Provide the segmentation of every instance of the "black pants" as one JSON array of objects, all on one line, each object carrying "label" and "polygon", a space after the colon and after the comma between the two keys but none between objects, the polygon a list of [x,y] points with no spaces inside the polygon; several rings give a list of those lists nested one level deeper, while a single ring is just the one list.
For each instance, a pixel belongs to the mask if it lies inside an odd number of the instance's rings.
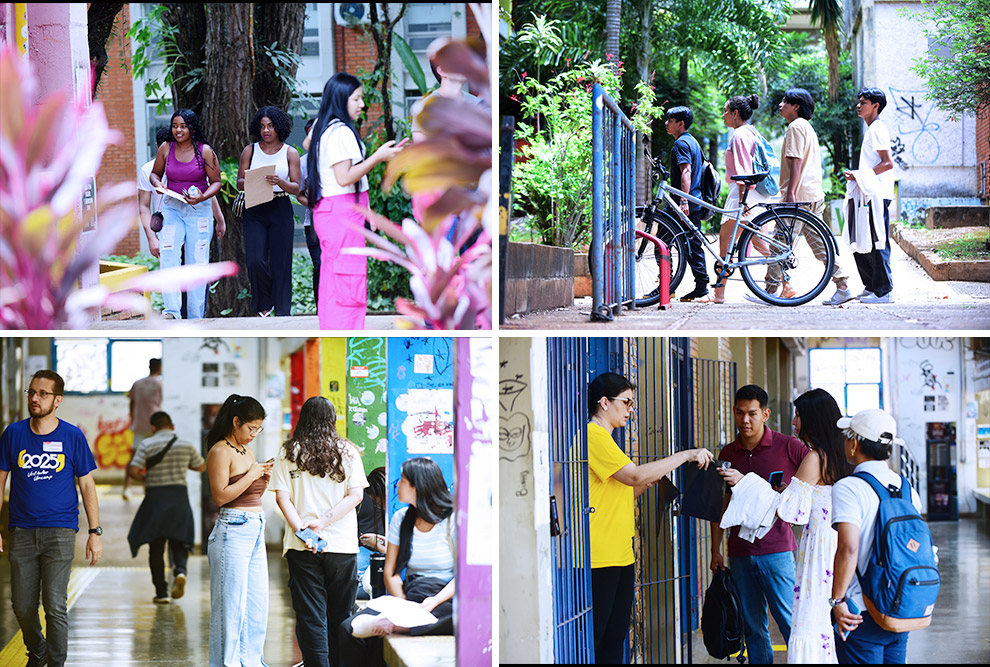
[{"label": "black pants", "polygon": [[319,303],[318,290],[321,260],[321,250],[319,240],[312,224],[304,226],[304,231],[308,250],[313,263],[313,280],[314,302]]},{"label": "black pants", "polygon": [[592,568],[592,591],[594,634],[594,650],[596,664],[622,664],[625,642],[628,634],[634,587],[634,566]]},{"label": "black pants", "polygon": [[245,210],[243,217],[243,224],[245,247],[245,260],[252,293],[251,308],[253,312],[268,311],[274,306],[276,316],[289,316],[291,312],[292,280],[292,250],[294,226],[293,211],[288,197],[277,197],[271,201]]},{"label": "black pants", "polygon": [[149,562],[152,578],[156,593],[156,597],[168,597],[168,589],[165,571],[164,554],[167,543],[174,575],[185,574],[187,570],[188,551],[184,543],[160,538],[149,542]]},{"label": "black pants", "polygon": [[[865,288],[877,296],[884,296],[892,291],[892,274],[890,266],[890,250],[889,245],[893,240],[888,240],[888,248],[879,250],[875,246],[879,238],[874,230],[873,208],[869,207],[869,216],[871,238],[874,244],[874,249],[868,253],[852,253],[860,276]],[[884,200],[884,222],[886,235],[889,239],[889,206],[892,200]]]},{"label": "black pants", "polygon": [[[702,210],[691,211],[689,217],[697,231],[691,231],[686,237],[689,249],[689,264],[695,279],[696,285],[705,285],[707,288],[708,278],[703,247],[700,235],[700,230]],[[679,224],[683,225],[682,220]]]},{"label": "black pants", "polygon": [[[340,626],[340,652],[341,664],[345,667],[384,667],[383,644],[381,637],[356,638],[351,634],[353,620],[360,615],[379,615],[375,610],[365,609],[344,621]],[[413,636],[432,635],[453,635],[453,608],[452,601],[447,601],[434,608],[431,613],[438,619],[435,624],[411,628],[409,634]],[[413,577],[403,582],[403,590],[407,600],[419,602],[440,592],[447,585],[443,581],[430,577]]]},{"label": "black pants", "polygon": [[327,667],[340,664],[337,628],[349,617],[356,595],[356,554],[324,553],[315,554],[311,552],[289,549],[286,554],[289,572],[289,588],[292,605],[296,615],[296,637],[306,667]]}]

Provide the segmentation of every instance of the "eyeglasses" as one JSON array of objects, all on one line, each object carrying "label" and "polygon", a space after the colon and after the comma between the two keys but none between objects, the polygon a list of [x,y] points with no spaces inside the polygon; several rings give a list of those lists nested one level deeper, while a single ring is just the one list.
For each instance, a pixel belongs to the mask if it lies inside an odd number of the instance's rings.
[{"label": "eyeglasses", "polygon": [[621,401],[625,403],[628,409],[634,409],[634,400],[635,399],[631,398],[609,397],[608,396],[609,400]]},{"label": "eyeglasses", "polygon": [[37,395],[40,399],[45,400],[51,396],[62,395],[57,393],[49,392],[43,390],[39,391],[29,389],[22,392],[30,399]]},{"label": "eyeglasses", "polygon": [[264,427],[254,427],[248,426],[249,432],[250,432],[252,436],[256,436],[262,432],[264,431]]}]

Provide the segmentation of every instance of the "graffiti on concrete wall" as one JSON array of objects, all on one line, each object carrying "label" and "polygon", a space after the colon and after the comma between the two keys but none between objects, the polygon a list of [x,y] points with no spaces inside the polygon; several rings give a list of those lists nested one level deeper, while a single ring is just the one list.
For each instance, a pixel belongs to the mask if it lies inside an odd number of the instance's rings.
[{"label": "graffiti on concrete wall", "polygon": [[516,400],[527,389],[528,384],[523,378],[523,374],[516,374],[514,378],[501,380],[499,384],[500,417],[499,432],[500,460],[513,461],[529,455],[532,435],[530,417],[524,413],[514,411]]},{"label": "graffiti on concrete wall", "polygon": [[901,340],[902,347],[909,349],[913,348],[927,350],[936,350],[951,351],[955,349],[957,339],[945,337],[919,337],[915,338],[905,338]]},{"label": "graffiti on concrete wall", "polygon": [[926,359],[920,365],[923,383],[924,388],[933,390],[938,389],[942,389],[942,384],[938,379],[932,363]]},{"label": "graffiti on concrete wall", "polygon": [[934,102],[925,99],[926,91],[920,90],[915,91],[890,88],[891,101],[896,111],[896,126],[897,134],[905,138],[910,148],[910,157],[918,164],[934,164],[939,157],[941,150],[938,135],[942,126],[931,119],[935,107]]},{"label": "graffiti on concrete wall", "polygon": [[111,468],[126,468],[131,458],[131,448],[133,441],[133,433],[130,429],[130,418],[105,419],[100,415],[97,422],[97,435],[93,443],[97,465],[102,469]]}]

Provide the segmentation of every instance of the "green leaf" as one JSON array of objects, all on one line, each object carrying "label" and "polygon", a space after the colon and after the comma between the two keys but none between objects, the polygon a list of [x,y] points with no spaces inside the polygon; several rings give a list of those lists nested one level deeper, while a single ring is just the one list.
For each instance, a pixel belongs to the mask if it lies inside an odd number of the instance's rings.
[{"label": "green leaf", "polygon": [[397,33],[393,35],[393,43],[394,49],[402,61],[405,68],[422,94],[425,95],[429,90],[426,83],[425,75],[417,57],[416,57],[408,43]]}]

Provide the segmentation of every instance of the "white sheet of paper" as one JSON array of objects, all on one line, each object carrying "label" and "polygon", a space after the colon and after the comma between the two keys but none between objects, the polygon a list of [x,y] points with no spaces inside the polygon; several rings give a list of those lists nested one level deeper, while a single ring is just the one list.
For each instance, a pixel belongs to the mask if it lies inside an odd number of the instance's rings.
[{"label": "white sheet of paper", "polygon": [[438,619],[431,613],[422,608],[418,603],[387,595],[370,600],[367,607],[380,612],[394,624],[398,626],[409,628],[436,623]]},{"label": "white sheet of paper", "polygon": [[250,208],[259,204],[266,203],[273,200],[274,196],[273,186],[268,183],[264,177],[275,174],[275,165],[266,165],[261,167],[246,170],[244,178],[245,208]]}]

